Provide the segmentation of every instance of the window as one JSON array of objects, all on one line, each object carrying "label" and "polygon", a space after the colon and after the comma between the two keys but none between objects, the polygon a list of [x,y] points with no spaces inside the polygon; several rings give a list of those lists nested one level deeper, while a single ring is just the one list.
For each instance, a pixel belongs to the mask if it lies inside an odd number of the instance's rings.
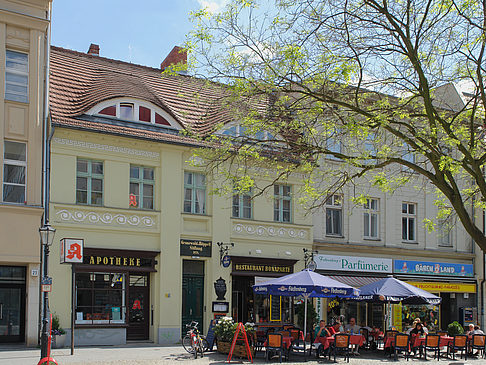
[{"label": "window", "polygon": [[76,204],[98,205],[101,206],[103,203],[103,162],[82,159],[78,159],[77,162],[76,196]]},{"label": "window", "polygon": [[232,206],[232,217],[237,218],[243,218],[252,219],[252,200],[251,191],[243,193],[233,195]]},{"label": "window", "polygon": [[3,202],[21,203],[25,205],[26,171],[27,164],[26,159],[26,144],[12,141],[4,141],[4,158],[3,181]]},{"label": "window", "polygon": [[330,235],[343,236],[342,223],[342,196],[336,194],[328,198],[325,204],[326,206],[326,234]]},{"label": "window", "polygon": [[75,273],[76,295],[76,324],[96,324],[115,323],[113,324],[125,323],[126,311],[125,301],[126,275],[121,273],[106,273],[91,272],[87,273]]},{"label": "window", "polygon": [[246,137],[255,139],[259,141],[273,140],[275,138],[273,134],[265,130],[256,131],[255,135],[251,135],[247,130],[248,128],[242,125],[236,124],[226,129],[221,133],[224,135],[234,137]]},{"label": "window", "polygon": [[406,241],[415,242],[416,240],[416,204],[412,203],[402,203],[402,240]]},{"label": "window", "polygon": [[[411,163],[414,164],[416,163],[415,159],[415,155],[408,144],[405,143],[404,146],[404,152],[402,156],[402,158],[403,160]],[[402,165],[402,171],[411,172],[415,171],[406,166]]]},{"label": "window", "polygon": [[291,222],[291,185],[285,185],[275,184],[274,187],[274,221],[281,222]]},{"label": "window", "polygon": [[[337,129],[328,137],[326,144],[327,142],[327,150],[331,152],[338,153],[342,153],[342,143],[341,138],[340,131],[341,130]],[[326,155],[329,159],[340,160],[340,158],[335,156],[331,154]]]},{"label": "window", "polygon": [[[366,154],[372,156],[376,156],[378,152],[375,141],[377,137],[376,133],[372,132],[368,134],[364,143],[365,151]],[[371,164],[375,164],[377,163],[377,159],[373,158],[369,158],[365,163]]]},{"label": "window", "polygon": [[130,184],[129,207],[132,208],[154,209],[154,169],[149,167],[135,166],[130,166]]},{"label": "window", "polygon": [[5,86],[5,99],[15,101],[27,103],[28,101],[28,54],[7,50],[6,53],[6,63]]},{"label": "window", "polygon": [[134,108],[133,104],[125,103],[120,103],[120,118],[123,119],[129,120],[133,120],[133,112]]},{"label": "window", "polygon": [[205,175],[199,173],[189,172],[184,172],[184,206],[183,210],[187,213],[202,214],[206,214],[206,186]]},{"label": "window", "polygon": [[445,219],[439,219],[438,224],[437,234],[438,236],[438,242],[439,246],[451,247],[452,245],[452,221],[451,217],[449,217]]},{"label": "window", "polygon": [[97,114],[99,115],[116,117],[124,120],[145,122],[146,123],[162,125],[172,127],[179,128],[176,124],[172,125],[165,117],[161,115],[162,110],[156,111],[157,107],[150,107],[149,103],[137,102],[138,101],[128,102],[121,101],[119,102],[115,102],[111,105],[106,106],[107,103],[103,103],[102,109],[98,106],[89,111],[88,114]]},{"label": "window", "polygon": [[363,216],[364,220],[364,238],[377,239],[379,238],[379,203],[378,199],[366,199],[366,203],[364,205],[364,212]]}]

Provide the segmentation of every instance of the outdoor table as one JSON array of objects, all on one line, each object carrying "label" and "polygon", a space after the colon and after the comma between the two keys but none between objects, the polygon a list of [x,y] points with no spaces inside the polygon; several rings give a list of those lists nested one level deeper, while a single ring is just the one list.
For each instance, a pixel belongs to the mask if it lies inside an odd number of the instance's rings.
[{"label": "outdoor table", "polygon": [[[317,337],[314,343],[320,343],[322,344],[324,349],[327,349],[330,345],[334,343],[335,339],[334,337]],[[358,335],[359,334],[355,335],[350,335],[350,345],[357,345],[362,346],[365,340],[364,336],[360,334]]]},{"label": "outdoor table", "polygon": [[[289,349],[293,341],[293,337],[289,336],[282,336],[282,342],[285,349]],[[302,331],[301,333],[300,331],[300,339],[303,340],[304,340]],[[264,347],[266,347],[267,343],[267,342],[265,339]]]},{"label": "outdoor table", "polygon": [[331,337],[319,336],[315,338],[314,343],[318,343],[322,344],[324,350],[326,350],[334,340],[334,337]]},{"label": "outdoor table", "polygon": [[[416,347],[425,346],[426,337],[415,337],[415,339],[412,339],[411,342],[414,345],[411,347]],[[455,339],[453,337],[445,336],[440,336],[439,347],[445,347]]]}]

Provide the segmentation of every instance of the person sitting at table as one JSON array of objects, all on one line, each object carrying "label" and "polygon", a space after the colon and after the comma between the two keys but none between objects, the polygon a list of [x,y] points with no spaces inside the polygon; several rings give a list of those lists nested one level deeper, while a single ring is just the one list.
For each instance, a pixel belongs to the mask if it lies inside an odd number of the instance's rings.
[{"label": "person sitting at table", "polygon": [[353,317],[349,319],[349,323],[345,326],[345,331],[350,333],[351,334],[359,334],[360,327],[357,324],[356,326],[356,321]]},{"label": "person sitting at table", "polygon": [[426,335],[427,334],[429,333],[428,326],[427,327],[428,323],[425,321],[422,322],[422,327]]},{"label": "person sitting at table", "polygon": [[[410,333],[411,336],[424,336],[425,332],[421,322],[416,322],[415,328],[412,329]],[[413,353],[415,354],[418,348],[420,351],[420,356],[422,352],[422,348],[419,346],[415,346],[416,340],[416,338],[412,338],[414,339],[411,339],[412,349]]]},{"label": "person sitting at table", "polygon": [[484,335],[484,332],[480,329],[479,325],[473,325],[474,329],[471,333],[471,335],[480,334],[480,335]]},{"label": "person sitting at table", "polygon": [[325,320],[320,320],[319,325],[320,326],[317,326],[316,325],[314,338],[321,337],[330,337],[331,335],[329,331],[326,327],[326,323]]},{"label": "person sitting at table", "polygon": [[334,326],[329,327],[329,329],[328,330],[331,336],[335,335],[336,333],[340,333],[341,323],[338,321],[337,321],[332,325]]},{"label": "person sitting at table", "polygon": [[468,327],[468,329],[465,334],[469,336],[473,334],[472,333],[474,330],[474,324],[469,324]]}]

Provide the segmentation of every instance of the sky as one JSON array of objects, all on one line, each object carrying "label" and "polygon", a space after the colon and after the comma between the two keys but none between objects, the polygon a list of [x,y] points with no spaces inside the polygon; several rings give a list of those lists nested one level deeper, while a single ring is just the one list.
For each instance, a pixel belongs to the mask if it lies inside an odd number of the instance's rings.
[{"label": "sky", "polygon": [[186,35],[192,28],[189,18],[190,11],[198,10],[206,6],[212,11],[218,11],[228,0],[140,0],[136,1],[122,0],[84,0],[80,1],[66,0],[53,0],[51,39],[52,45],[83,52],[87,52],[91,43],[98,44],[100,48],[100,56],[158,68],[163,60],[176,45],[183,45]]}]

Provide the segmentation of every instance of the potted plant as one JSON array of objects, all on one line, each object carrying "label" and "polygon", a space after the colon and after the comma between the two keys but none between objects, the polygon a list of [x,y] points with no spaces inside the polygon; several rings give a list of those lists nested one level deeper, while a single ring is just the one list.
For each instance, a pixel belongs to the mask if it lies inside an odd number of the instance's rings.
[{"label": "potted plant", "polygon": [[464,333],[464,330],[462,326],[456,321],[455,321],[451,323],[450,323],[447,328],[447,333],[448,331],[449,336],[459,335]]},{"label": "potted plant", "polygon": [[[223,317],[217,323],[214,328],[215,337],[217,342],[217,348],[218,352],[228,354],[237,328],[239,323],[235,323],[231,317]],[[254,354],[254,341],[253,341],[255,334],[254,324],[250,323],[245,323],[245,329],[252,354],[252,357]],[[240,339],[236,343],[235,348],[233,354],[239,357],[246,357],[247,355],[245,344]]]},{"label": "potted plant", "polygon": [[57,314],[53,314],[52,319],[52,327],[51,331],[52,339],[52,347],[55,348],[63,348],[65,345],[66,332],[65,331],[60,325],[59,317]]}]

